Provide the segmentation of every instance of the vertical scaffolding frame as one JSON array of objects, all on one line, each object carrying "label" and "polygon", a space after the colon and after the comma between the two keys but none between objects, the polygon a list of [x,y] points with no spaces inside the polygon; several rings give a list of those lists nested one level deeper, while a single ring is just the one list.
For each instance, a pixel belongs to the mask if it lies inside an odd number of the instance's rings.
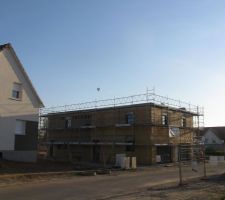
[{"label": "vertical scaffolding frame", "polygon": [[[146,116],[144,124],[146,126],[150,126],[153,131],[152,127],[163,127],[161,123],[161,115],[154,110],[158,107],[168,113],[172,110],[179,112],[189,113],[190,117],[193,117],[193,122],[192,127],[186,127],[186,132],[192,132],[193,145],[201,145],[201,139],[199,135],[199,131],[201,127],[204,127],[204,111],[203,107],[196,106],[186,102],[174,99],[156,94],[154,90],[149,90],[147,89],[146,93],[124,97],[102,100],[88,102],[61,106],[40,109],[39,116],[39,135],[42,135],[43,141],[48,138],[48,124],[47,120],[49,115],[70,113],[73,112],[90,110],[92,111],[95,127],[91,130],[96,137],[96,126],[100,108],[101,109],[108,108],[112,108],[113,116],[112,120],[114,123],[113,140],[110,144],[112,145],[112,154],[113,154],[117,140],[117,131],[118,127],[116,127],[116,114],[117,110],[124,106],[128,106],[141,104],[145,105],[146,112],[145,114]],[[178,117],[170,118],[168,123],[168,130],[171,123],[176,124],[176,128],[182,129],[181,124],[181,119],[178,115]],[[181,153],[182,144],[180,139],[179,147],[180,147],[179,155],[180,161],[182,156]],[[135,135],[135,128],[132,124],[132,134]],[[74,144],[71,138],[71,143],[69,142],[68,144]],[[77,143],[81,146],[81,141]],[[80,133],[81,131],[80,127],[79,129]],[[155,144],[151,144],[151,147]]]}]

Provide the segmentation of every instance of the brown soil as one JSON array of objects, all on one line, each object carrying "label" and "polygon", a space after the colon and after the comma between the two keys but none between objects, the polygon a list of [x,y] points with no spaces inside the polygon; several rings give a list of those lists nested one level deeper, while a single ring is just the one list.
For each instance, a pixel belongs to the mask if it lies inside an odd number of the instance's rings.
[{"label": "brown soil", "polygon": [[74,170],[74,165],[70,163],[56,162],[45,161],[43,160],[44,161],[39,161],[36,163],[29,163],[15,162],[5,161],[1,161],[0,171],[0,175],[7,174],[29,173],[49,172],[64,171]]},{"label": "brown soil", "polygon": [[7,161],[3,160],[5,161],[0,161],[0,175],[3,175],[8,174],[6,175],[12,174],[29,173],[33,173],[52,172],[58,172],[82,170],[99,169],[100,167],[101,166],[92,165],[85,163],[79,163],[63,162],[59,162],[47,160],[40,160],[36,163],[31,163],[15,162]]}]

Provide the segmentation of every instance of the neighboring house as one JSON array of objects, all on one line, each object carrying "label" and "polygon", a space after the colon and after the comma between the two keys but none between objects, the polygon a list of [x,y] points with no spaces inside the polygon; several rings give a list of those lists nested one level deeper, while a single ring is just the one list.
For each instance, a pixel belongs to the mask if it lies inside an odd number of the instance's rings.
[{"label": "neighboring house", "polygon": [[17,161],[31,162],[35,162],[37,157],[38,122],[39,108],[44,106],[42,102],[35,90],[29,78],[17,56],[10,43],[4,45],[0,45],[0,158]]},{"label": "neighboring house", "polygon": [[220,145],[225,143],[225,127],[207,127],[205,128],[204,128],[201,134],[202,134],[202,142],[206,145]]},{"label": "neighboring house", "polygon": [[[188,104],[182,105],[179,101],[156,95],[152,96],[144,95],[134,95],[136,96],[106,100],[92,102],[50,109],[43,109],[41,114],[42,118],[42,127],[41,132],[45,137],[48,148],[48,155],[57,160],[69,160],[85,162],[110,163],[115,163],[116,154],[125,154],[128,156],[136,156],[138,164],[146,165],[156,163],[159,156],[162,162],[178,161],[178,144],[182,144],[190,147],[193,142],[193,137],[195,129],[194,118],[201,115],[197,106],[192,107]],[[191,149],[189,149],[184,156],[189,157]]]}]

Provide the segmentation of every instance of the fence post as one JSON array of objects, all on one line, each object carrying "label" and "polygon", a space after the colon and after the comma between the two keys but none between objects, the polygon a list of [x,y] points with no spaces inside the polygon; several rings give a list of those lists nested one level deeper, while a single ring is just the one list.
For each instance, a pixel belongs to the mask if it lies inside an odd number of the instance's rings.
[{"label": "fence post", "polygon": [[206,179],[207,178],[206,169],[206,164],[205,151],[205,144],[203,147],[203,158],[204,172],[204,177],[202,178]]},{"label": "fence post", "polygon": [[179,186],[182,186],[183,184],[182,176],[182,172],[181,159],[181,143],[179,146]]}]

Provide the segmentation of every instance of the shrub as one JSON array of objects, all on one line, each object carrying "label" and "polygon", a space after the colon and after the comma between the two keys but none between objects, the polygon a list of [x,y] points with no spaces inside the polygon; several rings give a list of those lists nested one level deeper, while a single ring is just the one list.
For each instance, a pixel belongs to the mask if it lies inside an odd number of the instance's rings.
[{"label": "shrub", "polygon": [[224,156],[225,154],[223,151],[215,150],[215,149],[211,147],[207,147],[205,150],[205,154],[209,156]]}]

